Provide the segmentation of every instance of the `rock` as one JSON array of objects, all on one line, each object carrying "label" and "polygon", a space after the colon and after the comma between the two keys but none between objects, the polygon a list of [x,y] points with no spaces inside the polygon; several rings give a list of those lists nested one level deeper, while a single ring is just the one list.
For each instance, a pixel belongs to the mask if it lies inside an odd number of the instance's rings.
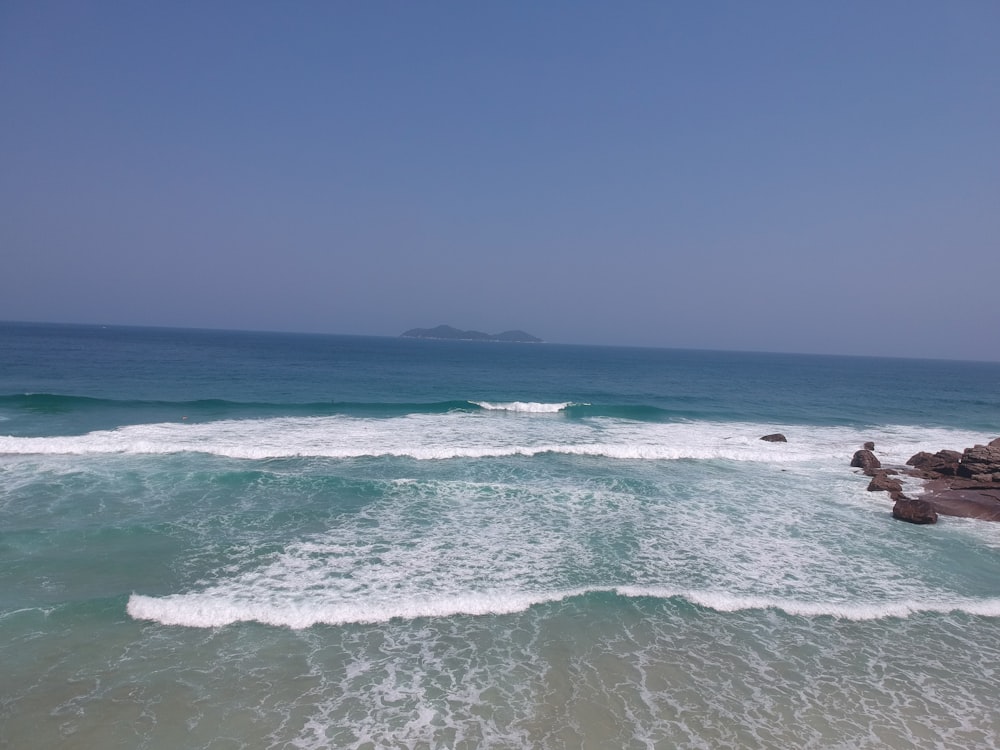
[{"label": "rock", "polygon": [[872,475],[873,470],[881,468],[881,463],[871,450],[867,449],[863,449],[855,452],[852,458],[850,465],[852,467],[862,468],[866,474]]},{"label": "rock", "polygon": [[980,475],[991,475],[995,473],[1000,473],[1000,445],[991,445],[976,445],[971,448],[967,448],[962,455],[956,470],[956,475],[969,478],[975,478]]},{"label": "rock", "polygon": [[863,448],[870,451],[874,451],[875,449],[875,443],[871,441],[869,441],[864,443]]},{"label": "rock", "polygon": [[872,479],[867,488],[868,491],[884,491],[894,495],[902,492],[902,486],[899,480],[890,478],[886,471],[876,471]]},{"label": "rock", "polygon": [[942,450],[932,454],[922,451],[911,457],[905,464],[913,467],[922,475],[926,477],[941,476],[955,476],[962,456],[959,452],[951,450]]},{"label": "rock", "polygon": [[922,500],[907,498],[901,495],[895,502],[892,513],[893,518],[915,524],[932,524],[937,522],[938,514],[930,504]]},{"label": "rock", "polygon": [[776,433],[767,435],[761,437],[760,440],[771,442],[787,442],[786,438],[783,434],[779,433]]}]

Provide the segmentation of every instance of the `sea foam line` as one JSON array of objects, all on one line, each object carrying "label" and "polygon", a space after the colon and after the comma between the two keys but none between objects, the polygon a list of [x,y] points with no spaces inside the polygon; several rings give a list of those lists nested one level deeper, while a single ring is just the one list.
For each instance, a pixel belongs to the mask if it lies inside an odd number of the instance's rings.
[{"label": "sea foam line", "polygon": [[153,621],[165,625],[207,628],[252,621],[275,626],[302,629],[316,625],[375,624],[393,620],[515,614],[538,605],[555,603],[590,594],[611,594],[630,599],[647,598],[682,601],[723,614],[746,611],[777,610],[791,616],[807,618],[827,617],[855,621],[868,621],[895,618],[900,619],[923,613],[947,614],[954,612],[987,617],[1000,617],[1000,598],[916,601],[911,599],[886,602],[812,602],[776,597],[742,595],[713,591],[677,591],[655,587],[621,586],[571,589],[545,593],[473,593],[364,602],[311,603],[307,601],[275,601],[265,596],[253,599],[209,592],[151,597],[132,593],[125,610],[133,619]]},{"label": "sea foam line", "polygon": [[[0,454],[17,455],[163,455],[185,453],[198,453],[236,459],[259,460],[308,457],[341,459],[390,457],[430,460],[521,457],[533,457],[548,454],[630,460],[697,460],[774,461],[778,448],[771,452],[691,446],[669,446],[653,444],[557,444],[497,446],[464,446],[432,445],[342,447],[337,445],[309,446],[259,445],[253,441],[211,444],[144,440],[99,442],[56,438],[16,438],[6,443],[0,438]],[[825,453],[803,455],[781,455],[784,461],[809,460],[827,457]]]},{"label": "sea foam line", "polygon": [[166,625],[180,625],[192,627],[217,627],[243,621],[254,621],[266,624],[300,629],[319,624],[337,625],[382,623],[395,619],[439,618],[463,615],[477,616],[511,614],[524,611],[535,605],[553,602],[587,593],[586,589],[562,592],[557,595],[545,594],[472,593],[437,597],[403,598],[364,603],[344,602],[317,605],[306,602],[271,602],[265,597],[251,600],[214,594],[182,594],[155,598],[132,593],[127,605],[127,613],[136,620],[151,620]]},{"label": "sea foam line", "polygon": [[[845,460],[862,440],[876,439],[883,461],[901,463],[918,450],[939,450],[941,445],[963,445],[982,440],[980,435],[947,430],[896,426],[867,429],[836,427],[778,427],[789,435],[789,443],[765,443],[758,436],[774,430],[775,425],[718,422],[654,423],[611,417],[596,417],[590,420],[514,419],[495,418],[489,411],[373,418],[338,416],[224,420],[195,424],[168,422],[134,425],[73,436],[28,437],[0,436],[0,455],[57,455],[201,453],[231,458],[256,460],[297,457],[346,458],[373,457],[405,457],[417,459],[484,458],[557,454],[624,459],[669,460],[686,459],[779,462]],[[538,408],[555,408],[558,404],[542,404]]]}]

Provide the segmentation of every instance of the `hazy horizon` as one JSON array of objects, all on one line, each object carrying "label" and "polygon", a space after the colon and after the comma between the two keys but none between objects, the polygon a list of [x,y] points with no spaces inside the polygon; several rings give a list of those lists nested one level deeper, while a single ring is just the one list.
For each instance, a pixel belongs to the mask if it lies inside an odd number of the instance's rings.
[{"label": "hazy horizon", "polygon": [[519,328],[554,343],[999,361],[995,284],[1000,275],[1000,4],[910,2],[647,4],[564,3],[484,5],[388,2],[342,5],[64,3],[40,0],[0,6],[0,201],[0,320],[391,336],[410,328],[445,324],[492,333]]},{"label": "hazy horizon", "polygon": [[[482,341],[455,339],[456,343],[483,343],[524,346],[547,345],[581,347],[639,349],[690,351],[747,354],[799,355],[804,356],[946,361],[997,364],[1000,360],[949,357],[864,354],[816,351],[790,351],[755,349],[727,349],[693,346],[673,346],[630,344],[612,342],[587,342],[557,341],[538,336],[542,341],[536,342]],[[177,326],[145,325],[124,323],[11,320],[1,320],[0,325],[59,326],[90,328],[117,328],[143,330],[186,331],[220,333],[279,335],[328,337],[385,338],[395,339],[402,338],[403,331],[395,333],[363,333],[328,331],[304,331],[279,329],[223,328],[200,326]],[[446,341],[450,339],[431,339],[409,338],[410,341]],[[484,332],[494,334],[513,329]],[[425,328],[435,328],[436,324],[416,327]],[[525,330],[528,334],[537,335],[535,331]]]}]

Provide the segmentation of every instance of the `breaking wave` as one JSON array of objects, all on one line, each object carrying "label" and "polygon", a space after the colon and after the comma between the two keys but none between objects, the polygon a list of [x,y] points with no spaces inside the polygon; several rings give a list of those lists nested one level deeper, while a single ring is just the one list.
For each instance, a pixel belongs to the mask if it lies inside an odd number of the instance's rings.
[{"label": "breaking wave", "polygon": [[845,601],[804,601],[775,597],[738,595],[711,591],[676,591],[651,587],[622,586],[574,589],[548,593],[473,593],[436,597],[419,597],[367,602],[312,603],[307,601],[280,602],[207,593],[151,597],[133,593],[128,601],[127,612],[133,619],[154,621],[164,625],[208,628],[252,621],[274,626],[302,629],[317,625],[372,624],[404,619],[515,614],[533,607],[591,595],[611,595],[626,598],[652,598],[690,605],[724,614],[750,610],[775,610],[794,617],[813,618],[825,617],[857,621],[904,618],[925,613],[962,613],[975,616],[1000,617],[1000,598],[982,599],[959,598],[927,601],[907,600],[884,602]]},{"label": "breaking wave", "polygon": [[480,401],[470,402],[487,411],[503,411],[533,413],[557,413],[569,407],[575,405],[569,402],[557,403],[519,402],[495,403]]},{"label": "breaking wave", "polygon": [[350,458],[369,457],[406,457],[420,460],[525,456],[552,454],[638,460],[717,460],[781,462],[840,460],[851,454],[862,440],[876,440],[883,460],[902,462],[918,450],[938,450],[940,445],[963,445],[981,441],[982,435],[946,429],[888,426],[877,428],[776,426],[790,437],[787,443],[763,443],[758,437],[775,429],[776,425],[730,422],[647,422],[611,417],[597,417],[586,420],[510,419],[496,418],[496,412],[476,410],[377,418],[344,415],[250,419],[227,419],[197,423],[182,421],[131,425],[81,434],[43,437],[0,436],[0,454],[15,455],[163,454],[200,453],[247,460],[300,457]]}]

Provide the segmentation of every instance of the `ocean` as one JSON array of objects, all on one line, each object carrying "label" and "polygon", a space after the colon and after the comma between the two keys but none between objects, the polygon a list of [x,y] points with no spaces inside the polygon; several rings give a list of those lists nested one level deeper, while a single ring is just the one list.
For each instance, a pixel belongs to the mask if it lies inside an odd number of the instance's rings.
[{"label": "ocean", "polygon": [[[0,748],[310,748],[996,748],[1000,742],[1000,524],[946,517],[933,527],[892,521],[889,500],[848,464],[854,451],[871,439],[883,464],[901,463],[918,450],[960,449],[1000,436],[1000,363],[987,363],[262,333],[0,323]],[[786,434],[787,444],[759,440],[773,431]]]}]

